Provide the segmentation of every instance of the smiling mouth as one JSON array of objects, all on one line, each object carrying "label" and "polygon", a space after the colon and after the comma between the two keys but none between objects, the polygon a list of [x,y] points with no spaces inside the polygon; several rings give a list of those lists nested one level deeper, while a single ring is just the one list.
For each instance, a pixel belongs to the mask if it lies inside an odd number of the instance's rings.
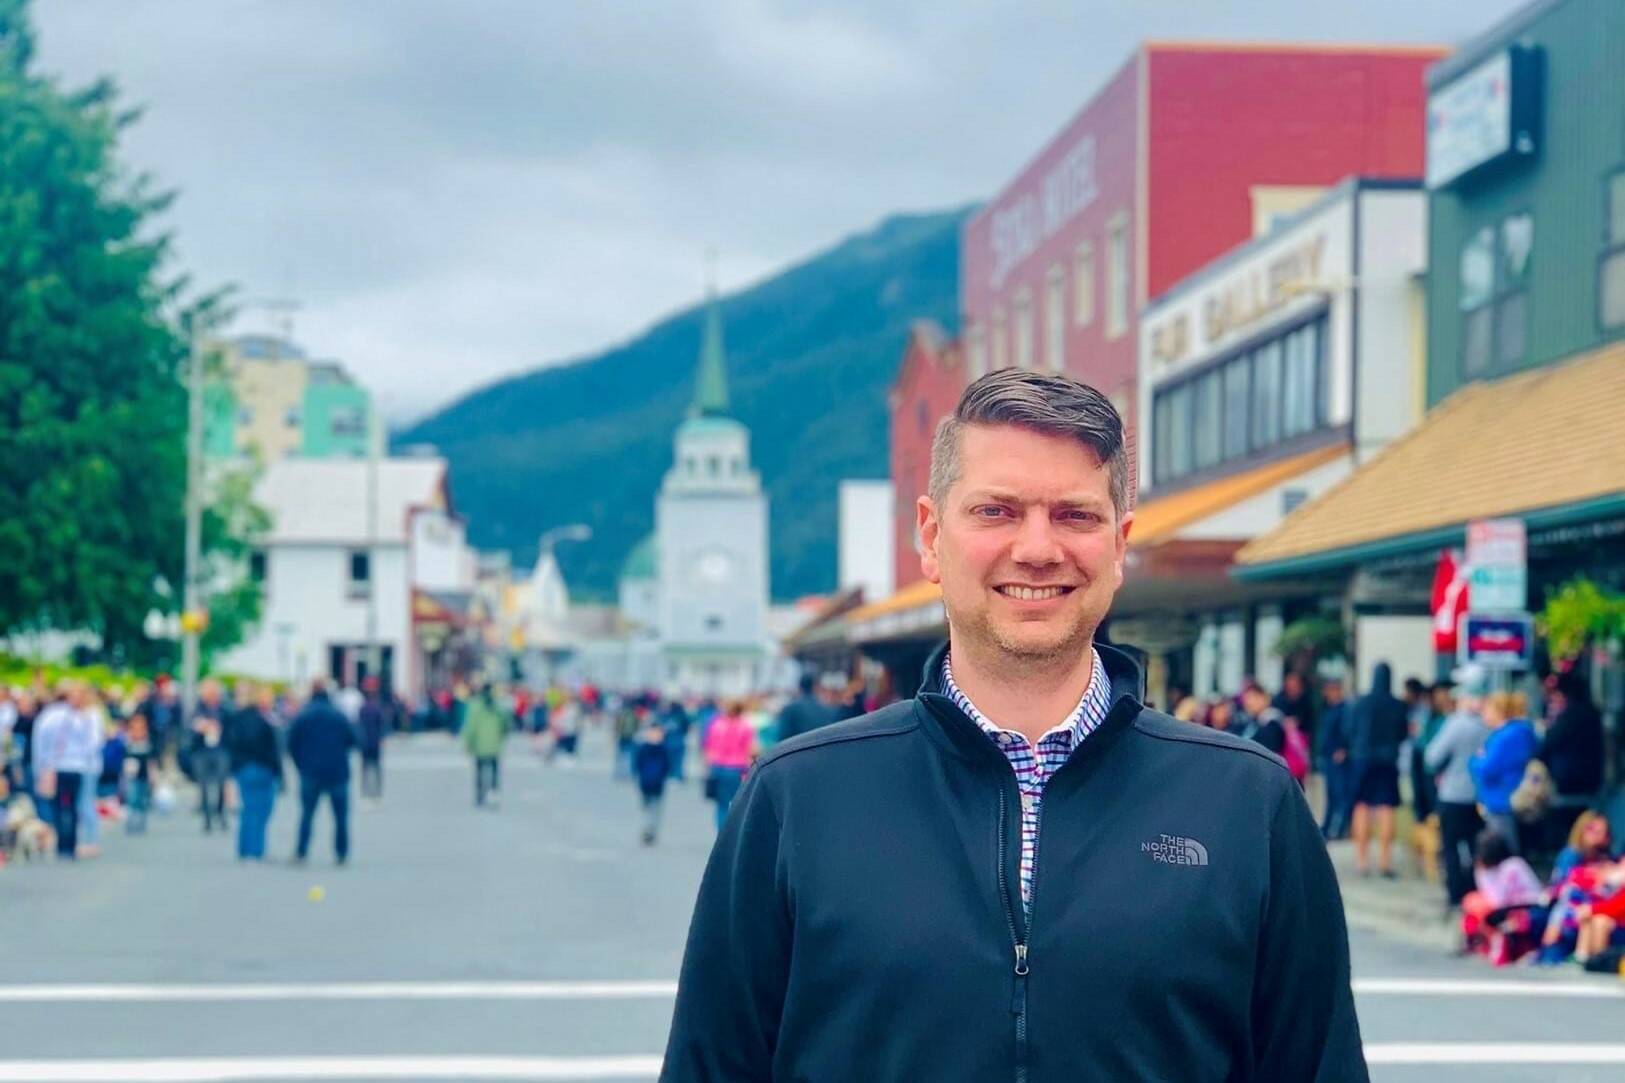
[{"label": "smiling mouth", "polygon": [[996,591],[1007,597],[1018,600],[1029,601],[1039,601],[1051,599],[1070,593],[1074,588],[1070,586],[1032,587],[1016,585],[995,586]]}]

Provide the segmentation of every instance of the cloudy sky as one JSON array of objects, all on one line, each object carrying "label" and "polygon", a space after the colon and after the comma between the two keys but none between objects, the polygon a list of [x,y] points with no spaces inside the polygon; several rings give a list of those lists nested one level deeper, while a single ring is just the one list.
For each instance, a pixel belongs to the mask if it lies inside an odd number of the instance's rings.
[{"label": "cloudy sky", "polygon": [[[42,66],[75,82],[108,73],[147,114],[126,140],[125,157],[181,193],[165,224],[177,234],[179,265],[204,284],[237,283],[244,299],[297,298],[296,335],[314,355],[342,358],[399,421],[498,376],[600,349],[693,300],[702,289],[705,250],[715,247],[725,290],[753,281],[897,210],[939,209],[984,197],[996,190],[1146,37],[1459,43],[1522,4],[1514,0],[1055,0],[1051,2],[646,0],[36,0]],[[238,329],[270,329],[270,311],[249,304]]]}]

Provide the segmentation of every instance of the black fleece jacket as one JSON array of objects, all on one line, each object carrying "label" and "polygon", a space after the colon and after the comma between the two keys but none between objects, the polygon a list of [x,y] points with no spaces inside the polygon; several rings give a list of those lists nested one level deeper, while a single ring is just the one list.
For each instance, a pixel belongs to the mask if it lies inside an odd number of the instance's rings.
[{"label": "black fleece jacket", "polygon": [[1347,938],[1338,888],[1318,830],[1284,763],[1252,742],[1181,722],[1141,707],[1139,672],[1126,655],[1099,647],[1112,684],[1113,708],[1045,787],[1030,922],[1019,896],[1020,806],[1014,775],[999,749],[941,692],[939,651],[919,698],[782,743],[755,765],[711,854],[693,916],[662,1078],[665,1083],[900,1083],[1015,1080],[1019,1083],[1366,1083],[1367,1077],[1350,984]]}]

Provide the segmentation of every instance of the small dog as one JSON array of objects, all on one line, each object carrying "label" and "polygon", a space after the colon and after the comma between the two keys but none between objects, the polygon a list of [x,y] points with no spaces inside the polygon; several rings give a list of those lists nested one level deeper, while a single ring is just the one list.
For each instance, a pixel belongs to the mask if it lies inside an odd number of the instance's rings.
[{"label": "small dog", "polygon": [[53,827],[38,816],[36,808],[31,798],[24,794],[14,798],[8,807],[4,823],[5,828],[16,840],[17,853],[25,860],[49,860],[54,857],[57,847],[57,834]]}]

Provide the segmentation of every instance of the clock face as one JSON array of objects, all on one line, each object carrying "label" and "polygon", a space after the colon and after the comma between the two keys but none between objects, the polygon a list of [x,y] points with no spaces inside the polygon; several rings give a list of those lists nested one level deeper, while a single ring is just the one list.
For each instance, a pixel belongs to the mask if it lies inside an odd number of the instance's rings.
[{"label": "clock face", "polygon": [[701,555],[696,562],[694,568],[696,576],[700,581],[709,585],[719,585],[726,582],[735,575],[735,562],[729,554],[719,550],[711,550]]}]

